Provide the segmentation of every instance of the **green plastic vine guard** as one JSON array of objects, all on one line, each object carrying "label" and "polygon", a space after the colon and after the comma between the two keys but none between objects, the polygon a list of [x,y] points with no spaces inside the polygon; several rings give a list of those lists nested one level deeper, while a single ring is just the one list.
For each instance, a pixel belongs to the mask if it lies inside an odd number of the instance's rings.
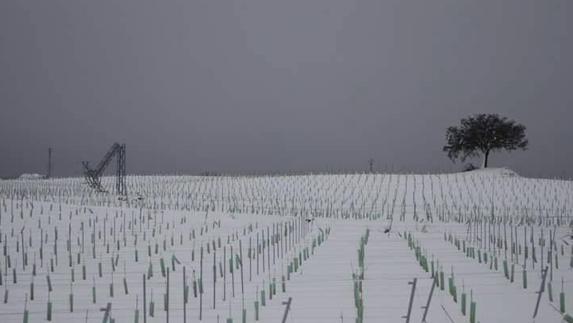
[{"label": "green plastic vine guard", "polygon": [[470,323],[475,323],[476,321],[476,302],[471,302],[470,307]]},{"label": "green plastic vine guard", "polygon": [[259,319],[259,301],[255,301],[254,303],[255,309],[255,320],[258,321]]}]

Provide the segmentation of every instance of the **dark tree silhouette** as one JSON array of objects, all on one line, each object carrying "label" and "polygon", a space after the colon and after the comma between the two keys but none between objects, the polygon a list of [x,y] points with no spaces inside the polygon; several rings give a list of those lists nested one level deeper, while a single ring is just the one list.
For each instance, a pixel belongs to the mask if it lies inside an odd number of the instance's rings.
[{"label": "dark tree silhouette", "polygon": [[449,158],[453,161],[459,159],[464,162],[466,158],[483,155],[483,168],[487,168],[489,155],[492,152],[503,150],[510,151],[520,149],[525,150],[528,145],[528,141],[525,136],[525,126],[508,119],[495,114],[477,114],[461,120],[460,125],[456,127],[448,127],[446,134],[447,145],[443,147],[443,151],[447,152]]}]

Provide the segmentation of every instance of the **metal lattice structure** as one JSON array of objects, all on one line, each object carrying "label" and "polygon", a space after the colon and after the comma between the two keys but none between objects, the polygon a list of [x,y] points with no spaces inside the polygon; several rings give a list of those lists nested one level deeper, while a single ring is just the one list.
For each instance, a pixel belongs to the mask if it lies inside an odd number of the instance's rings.
[{"label": "metal lattice structure", "polygon": [[106,192],[101,183],[101,176],[114,157],[115,157],[117,162],[116,175],[116,193],[119,195],[127,195],[127,191],[125,179],[126,173],[126,145],[124,144],[114,143],[99,163],[93,169],[89,167],[89,162],[86,161],[82,162],[84,169],[84,176],[89,186],[100,192]]}]

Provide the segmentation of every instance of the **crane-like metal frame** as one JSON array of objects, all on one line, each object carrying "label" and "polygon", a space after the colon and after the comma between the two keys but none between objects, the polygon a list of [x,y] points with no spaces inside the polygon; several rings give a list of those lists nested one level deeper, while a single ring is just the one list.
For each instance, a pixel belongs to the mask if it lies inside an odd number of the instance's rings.
[{"label": "crane-like metal frame", "polygon": [[100,192],[106,192],[101,183],[101,177],[104,171],[110,163],[113,158],[116,157],[117,164],[116,173],[116,193],[119,195],[127,195],[126,178],[126,145],[124,144],[114,143],[110,148],[101,161],[93,169],[89,167],[89,162],[85,161],[82,162],[84,169],[84,176],[89,186]]}]

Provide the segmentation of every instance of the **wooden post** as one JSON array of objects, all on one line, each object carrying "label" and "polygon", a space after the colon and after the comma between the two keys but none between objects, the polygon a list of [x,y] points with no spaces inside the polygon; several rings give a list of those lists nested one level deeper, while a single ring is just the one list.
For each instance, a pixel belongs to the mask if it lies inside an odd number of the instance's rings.
[{"label": "wooden post", "polygon": [[226,278],[227,268],[226,249],[226,245],[222,248],[224,249],[223,252],[223,301],[227,300],[226,299]]},{"label": "wooden post", "polygon": [[422,323],[425,323],[426,321],[427,314],[430,306],[430,304],[433,294],[436,283],[436,279],[433,279],[432,281],[432,285],[429,296],[427,301],[426,306],[423,306],[424,310],[422,321]]},{"label": "wooden post", "polygon": [[269,228],[267,225],[267,268],[270,275],[270,239]]},{"label": "wooden post", "polygon": [[[258,277],[259,274],[259,251],[260,247],[259,242],[259,232],[257,232],[256,247],[255,253],[256,257],[257,265],[257,269],[256,273]],[[572,252],[573,254],[573,250],[572,248]]]},{"label": "wooden post", "polygon": [[183,266],[183,322],[186,323],[186,319],[187,315],[186,314],[187,296],[187,290],[186,285],[187,287],[186,280],[186,268],[187,267]]},{"label": "wooden post", "polygon": [[144,274],[142,275],[143,281],[143,322],[146,323],[147,323],[147,313],[146,288],[146,275]]},{"label": "wooden post", "polygon": [[166,293],[166,305],[166,322],[169,323],[169,289],[170,273],[170,269],[168,266],[166,272],[167,276]]},{"label": "wooden post", "polygon": [[111,312],[111,303],[107,303],[107,306],[104,308],[102,308],[99,310],[104,312],[104,314],[103,323],[107,323],[110,318]]},{"label": "wooden post", "polygon": [[282,319],[282,323],[286,323],[287,317],[290,310],[291,303],[292,301],[292,297],[289,297],[288,301],[281,303],[284,305],[286,305],[285,311]]},{"label": "wooden post", "polygon": [[550,264],[550,282],[553,281],[553,245],[555,233],[552,234],[551,230],[549,230],[550,243],[548,256],[548,260]]},{"label": "wooden post", "polygon": [[200,255],[200,268],[199,295],[200,305],[199,316],[199,320],[202,320],[202,314],[203,294],[202,286],[203,282],[203,246],[201,246]]},{"label": "wooden post", "polygon": [[231,244],[230,249],[230,264],[229,262],[231,274],[232,296],[234,299],[235,295],[235,284],[234,273],[235,271],[234,266],[235,268],[234,262],[233,251],[233,247]]},{"label": "wooden post", "polygon": [[533,316],[533,318],[535,318],[538,312],[538,309],[541,297],[545,289],[545,285],[548,269],[547,265],[544,270],[543,268],[543,275],[542,282],[540,288],[541,289],[537,292],[538,294],[538,296],[535,309]]},{"label": "wooden post", "polygon": [[242,323],[246,323],[246,312],[244,298],[244,282],[243,263],[243,259],[242,244],[242,240],[239,240],[239,255],[241,270],[241,290],[242,310],[243,317]]},{"label": "wooden post", "polygon": [[404,316],[402,317],[406,319],[406,323],[409,323],[410,321],[410,317],[413,303],[415,292],[417,280],[417,278],[414,278],[412,282],[408,282],[409,285],[412,285],[411,293],[408,307],[408,311],[406,316]]},{"label": "wooden post", "polygon": [[249,281],[252,281],[252,259],[253,255],[251,239],[252,239],[249,235],[249,249],[248,253],[249,257]]},{"label": "wooden post", "polygon": [[217,308],[216,307],[216,266],[216,250],[217,249],[213,248],[213,309]]}]

